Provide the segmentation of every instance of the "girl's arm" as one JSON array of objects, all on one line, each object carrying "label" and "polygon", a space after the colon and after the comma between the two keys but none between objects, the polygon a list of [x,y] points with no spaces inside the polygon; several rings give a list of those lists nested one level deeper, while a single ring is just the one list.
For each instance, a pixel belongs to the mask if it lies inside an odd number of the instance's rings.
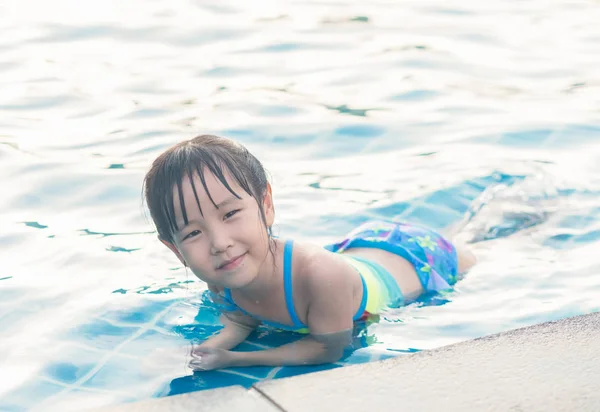
[{"label": "girl's arm", "polygon": [[[223,311],[220,316],[220,320],[224,327],[215,335],[209,338],[199,345],[194,347],[192,354],[199,349],[217,348],[228,350],[234,348],[244,341],[250,334],[260,323],[260,322],[239,312],[231,312]],[[210,292],[217,298],[221,296],[223,290],[215,285],[208,283],[207,285]]]},{"label": "girl's arm", "polygon": [[[334,271],[327,273],[315,273],[308,282],[305,292],[310,294],[310,301],[307,317],[307,321],[311,335],[297,341],[276,348],[258,351],[244,352],[235,352],[219,349],[210,349],[196,351],[196,358],[189,365],[196,370],[209,370],[235,366],[277,366],[310,365],[335,362],[341,358],[345,347],[350,343],[352,336],[354,303],[352,285],[344,271]],[[325,265],[320,265],[319,270],[324,270]]]},{"label": "girl's arm", "polygon": [[324,335],[311,335],[294,342],[275,348],[261,351],[243,352],[230,352],[225,355],[229,359],[227,366],[235,367],[264,365],[267,366],[286,366],[311,365],[336,362],[342,357],[344,349],[351,341],[352,331],[350,330]]},{"label": "girl's arm", "polygon": [[231,314],[221,314],[220,319],[224,326],[217,334],[209,338],[193,349],[193,354],[200,350],[211,348],[217,349],[218,348],[228,350],[234,348],[244,341],[253,330],[257,327],[259,323],[253,319],[243,315]]},{"label": "girl's arm", "polygon": [[[225,346],[203,345],[193,352],[193,358],[189,365],[192,369],[202,371],[232,367],[257,366],[286,366],[311,365],[336,362],[342,357],[345,348],[352,340],[352,328],[338,332],[323,334],[313,334],[294,342],[275,348],[257,351],[241,352],[225,350]],[[219,334],[212,339],[219,339]],[[350,324],[352,318],[350,315]]]}]

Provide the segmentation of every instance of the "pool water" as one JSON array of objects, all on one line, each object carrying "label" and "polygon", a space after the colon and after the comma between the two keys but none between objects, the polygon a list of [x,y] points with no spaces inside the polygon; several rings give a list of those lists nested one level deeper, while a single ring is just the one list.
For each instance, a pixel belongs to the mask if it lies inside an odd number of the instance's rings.
[{"label": "pool water", "polygon": [[[456,4],[436,1],[295,1],[229,2],[177,0],[80,2],[61,0],[53,2],[29,1],[0,3],[0,172],[3,195],[0,200],[0,411],[69,411],[237,384],[251,386],[254,382],[398,356],[532,324],[600,310],[600,80],[596,69],[600,63],[600,9],[595,1],[493,1]],[[450,293],[426,296],[412,304],[357,325],[353,347],[339,363],[315,367],[243,368],[195,374],[186,368],[189,345],[218,331],[217,311],[205,297],[205,288],[158,241],[141,201],[141,181],[151,161],[170,144],[203,132],[240,139],[263,161],[272,176],[277,216],[276,235],[324,244],[336,240],[359,223],[372,218],[405,219],[438,228],[459,227],[463,241],[471,241],[480,263]],[[296,338],[290,333],[259,330],[240,349],[253,350],[279,345]]]}]

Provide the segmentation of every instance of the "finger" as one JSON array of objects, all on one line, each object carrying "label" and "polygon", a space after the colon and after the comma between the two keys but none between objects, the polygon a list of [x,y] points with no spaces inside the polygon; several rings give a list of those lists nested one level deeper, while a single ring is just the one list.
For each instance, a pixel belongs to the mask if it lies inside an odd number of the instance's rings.
[{"label": "finger", "polygon": [[192,356],[196,358],[201,358],[202,356],[206,356],[211,354],[211,352],[204,350],[197,350],[199,351],[192,352]]},{"label": "finger", "polygon": [[202,365],[200,361],[190,361],[188,365],[188,367],[194,370],[195,371],[206,371],[206,368]]}]

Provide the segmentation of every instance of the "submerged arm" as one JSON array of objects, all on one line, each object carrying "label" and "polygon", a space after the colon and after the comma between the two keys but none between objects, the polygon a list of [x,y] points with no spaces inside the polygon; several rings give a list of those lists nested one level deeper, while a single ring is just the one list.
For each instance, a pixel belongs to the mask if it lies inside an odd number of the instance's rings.
[{"label": "submerged arm", "polygon": [[[218,348],[228,350],[234,348],[244,341],[250,334],[261,322],[238,311],[223,311],[220,316],[220,320],[224,327],[215,335],[207,339],[199,345],[195,347],[194,352],[198,349]],[[209,283],[208,288],[213,295],[213,300],[222,300],[223,289]]]},{"label": "submerged arm", "polygon": [[[354,303],[352,285],[343,271],[334,271],[326,274],[325,282],[315,282],[307,287],[306,291],[311,297],[308,309],[307,320],[311,335],[294,342],[275,348],[257,351],[243,352],[235,352],[219,350],[200,350],[197,354],[199,358],[189,365],[196,370],[208,370],[234,366],[279,366],[310,365],[335,362],[341,358],[345,347],[351,343],[352,335]],[[324,279],[321,275],[315,279]]]},{"label": "submerged arm", "polygon": [[344,349],[351,341],[351,330],[323,335],[311,335],[294,342],[280,346],[276,348],[258,351],[246,352],[229,352],[230,359],[229,366],[253,366],[257,365],[274,366],[285,366],[308,365],[336,362],[342,357]]},{"label": "submerged arm", "polygon": [[217,334],[209,338],[199,345],[194,348],[194,353],[201,349],[214,348],[218,348],[228,350],[234,348],[244,341],[258,325],[256,321],[243,315],[239,316],[235,314],[221,314],[220,319],[224,326]]}]

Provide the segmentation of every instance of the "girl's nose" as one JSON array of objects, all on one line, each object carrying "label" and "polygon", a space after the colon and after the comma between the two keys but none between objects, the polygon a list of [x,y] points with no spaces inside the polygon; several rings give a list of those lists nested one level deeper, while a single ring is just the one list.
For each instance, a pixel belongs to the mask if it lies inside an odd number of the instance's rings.
[{"label": "girl's nose", "polygon": [[214,254],[218,254],[223,253],[234,244],[233,243],[231,237],[228,235],[227,231],[218,231],[213,234],[212,238],[211,247],[211,252]]}]

